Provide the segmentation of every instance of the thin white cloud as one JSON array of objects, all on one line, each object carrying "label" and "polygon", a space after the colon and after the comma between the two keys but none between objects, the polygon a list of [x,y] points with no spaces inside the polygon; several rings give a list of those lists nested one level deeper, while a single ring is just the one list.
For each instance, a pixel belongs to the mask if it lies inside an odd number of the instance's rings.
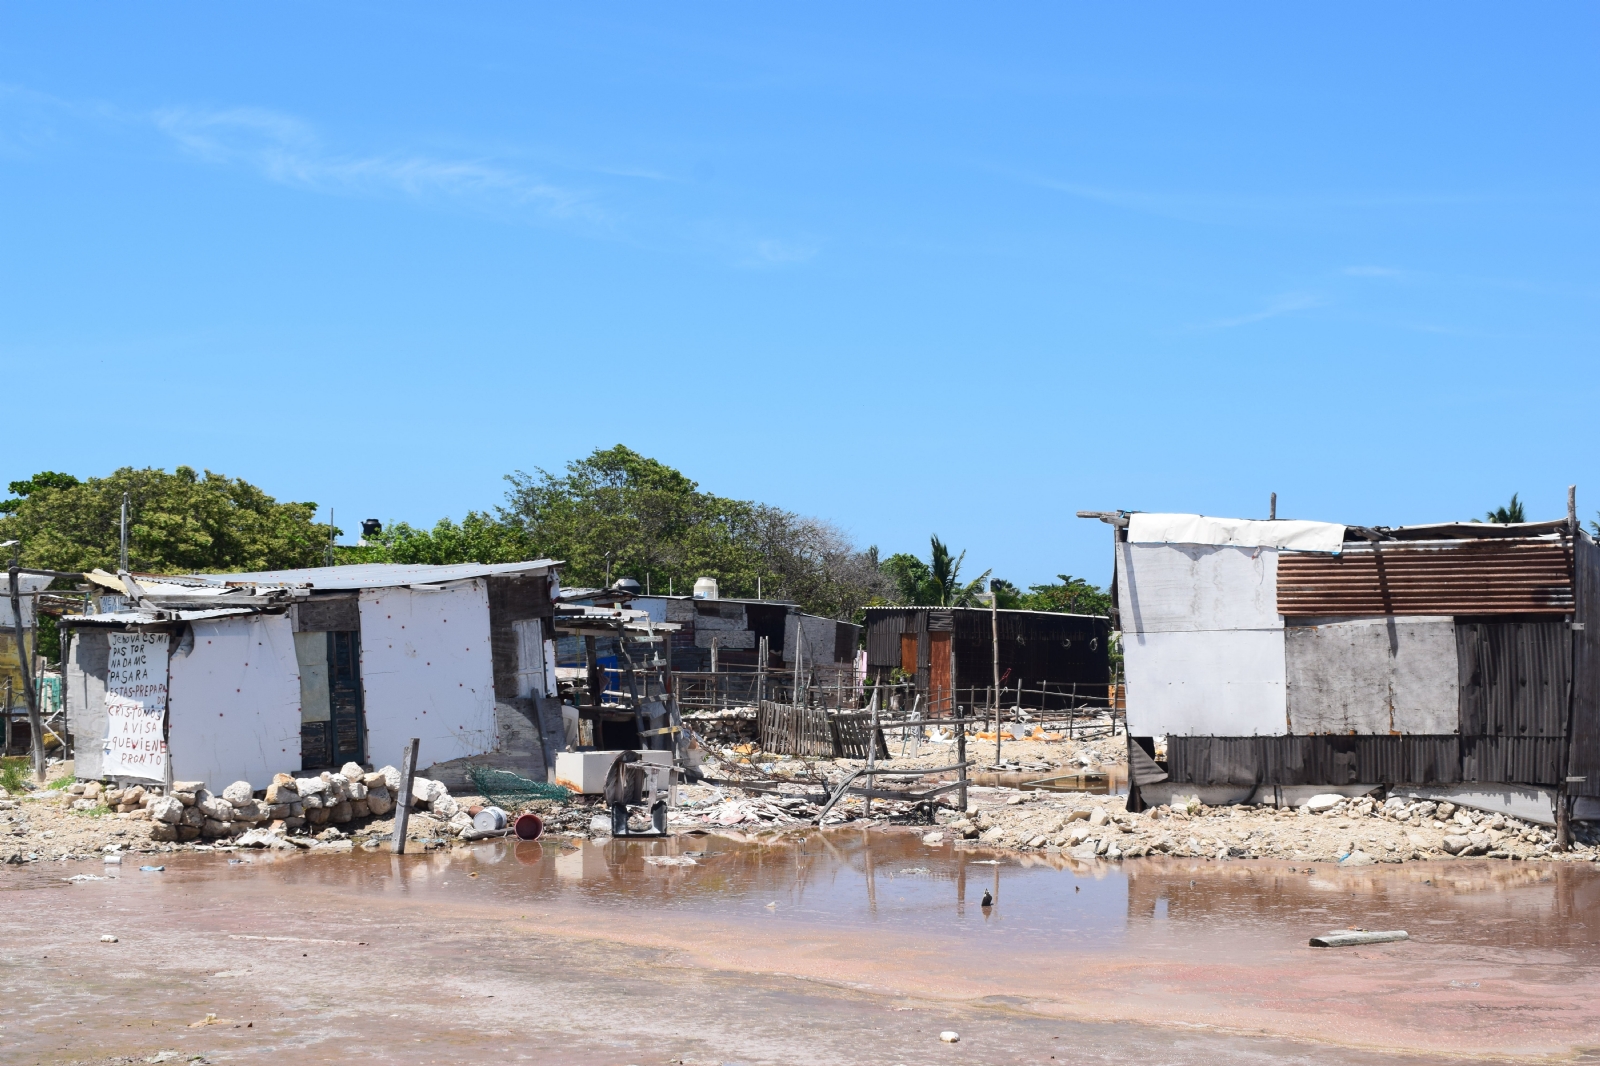
[{"label": "thin white cloud", "polygon": [[1342,272],[1345,276],[1396,279],[1408,276],[1409,272],[1398,269],[1378,266],[1365,265],[1345,267]]},{"label": "thin white cloud", "polygon": [[1235,328],[1306,310],[1322,305],[1328,302],[1323,298],[1311,293],[1297,293],[1286,295],[1275,300],[1262,310],[1238,316],[1216,320],[1193,327],[1198,330],[1211,330]]},{"label": "thin white cloud", "polygon": [[292,116],[258,107],[215,110],[172,108],[153,114],[154,125],[187,152],[212,164],[248,166],[270,181],[316,192],[355,195],[401,195],[412,198],[448,197],[489,200],[502,204],[531,205],[554,217],[599,219],[602,213],[585,195],[486,160],[442,158],[416,154],[355,155],[325,151],[313,127]]}]

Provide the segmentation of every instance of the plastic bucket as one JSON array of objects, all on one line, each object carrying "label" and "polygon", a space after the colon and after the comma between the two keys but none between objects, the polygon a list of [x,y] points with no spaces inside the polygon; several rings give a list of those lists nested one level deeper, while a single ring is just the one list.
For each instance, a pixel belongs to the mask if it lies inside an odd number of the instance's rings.
[{"label": "plastic bucket", "polygon": [[505,829],[508,819],[507,812],[500,808],[491,806],[479,811],[473,818],[473,829],[480,831],[498,831]]},{"label": "plastic bucket", "polygon": [[542,835],[544,828],[543,820],[536,814],[529,812],[518,816],[513,824],[516,837],[521,840],[528,841],[538,840]]}]

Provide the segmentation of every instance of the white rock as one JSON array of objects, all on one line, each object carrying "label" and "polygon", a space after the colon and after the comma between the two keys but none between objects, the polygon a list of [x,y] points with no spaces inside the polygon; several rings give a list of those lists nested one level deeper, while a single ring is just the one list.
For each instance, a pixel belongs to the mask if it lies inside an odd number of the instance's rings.
[{"label": "white rock", "polygon": [[345,800],[350,798],[349,793],[350,780],[342,774],[326,774],[325,778],[328,784],[330,794],[337,800]]},{"label": "white rock", "polygon": [[944,841],[944,835],[939,832],[931,832],[923,835],[922,842],[928,846],[941,846]]},{"label": "white rock", "polygon": [[943,1042],[953,1044],[959,1042],[960,1038],[959,1033],[947,1030],[940,1033],[938,1038]]},{"label": "white rock", "polygon": [[1355,850],[1348,854],[1344,859],[1340,860],[1340,865],[1345,866],[1361,866],[1374,864],[1376,860],[1361,850]]},{"label": "white rock", "polygon": [[303,797],[328,793],[328,783],[320,777],[296,778],[296,785],[298,793]]},{"label": "white rock", "polygon": [[431,810],[439,816],[448,819],[452,818],[460,808],[458,802],[447,794],[436,797],[431,803]]},{"label": "white rock", "polygon": [[100,941],[103,943],[115,943],[119,942],[119,938],[115,936],[107,934],[100,937]]},{"label": "white rock", "polygon": [[1466,835],[1447,835],[1442,842],[1442,849],[1450,854],[1458,854],[1468,848],[1472,843]]},{"label": "white rock", "polygon": [[450,819],[448,824],[452,832],[457,835],[473,827],[473,818],[463,810],[458,810]]},{"label": "white rock", "polygon": [[370,790],[366,785],[357,780],[352,780],[348,786],[348,792],[349,798],[353,801],[366,799]]},{"label": "white rock", "polygon": [[1312,797],[1304,804],[1304,808],[1312,813],[1322,813],[1332,809],[1345,801],[1346,797],[1335,794],[1321,794]]},{"label": "white rock", "polygon": [[382,816],[393,810],[394,804],[391,794],[386,789],[370,789],[365,800],[371,813],[376,816]]},{"label": "white rock", "polygon": [[1088,820],[1089,825],[1093,827],[1099,827],[1104,825],[1110,817],[1104,807],[1096,807],[1090,814]]},{"label": "white rock", "polygon": [[160,797],[153,802],[149,809],[152,819],[162,823],[177,823],[182,817],[185,807],[180,801],[172,797]]},{"label": "white rock", "polygon": [[391,765],[382,768],[376,772],[382,774],[388,787],[391,792],[397,792],[399,787],[401,775],[399,770]]},{"label": "white rock", "polygon": [[236,805],[252,799],[254,791],[248,781],[240,780],[228,785],[222,793],[223,798]]},{"label": "white rock", "polygon": [[344,777],[351,781],[358,781],[365,773],[364,769],[358,764],[352,761],[345,764],[341,767],[340,772]]},{"label": "white rock", "polygon": [[197,799],[196,807],[208,818],[221,822],[231,821],[234,816],[234,807],[226,799],[207,794],[205,799]]}]

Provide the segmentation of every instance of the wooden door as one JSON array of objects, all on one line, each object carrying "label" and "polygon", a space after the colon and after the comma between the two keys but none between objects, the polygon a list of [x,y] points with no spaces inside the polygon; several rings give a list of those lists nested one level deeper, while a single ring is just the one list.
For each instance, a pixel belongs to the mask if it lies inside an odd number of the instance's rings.
[{"label": "wooden door", "polygon": [[951,658],[951,632],[933,632],[928,634],[930,654],[929,665],[929,687],[928,700],[930,709],[937,712],[950,710],[953,705]]}]

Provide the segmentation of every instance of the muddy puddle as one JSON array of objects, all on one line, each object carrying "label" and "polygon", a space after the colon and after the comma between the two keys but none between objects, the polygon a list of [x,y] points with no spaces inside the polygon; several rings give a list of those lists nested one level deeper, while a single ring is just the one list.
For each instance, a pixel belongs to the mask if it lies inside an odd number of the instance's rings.
[{"label": "muddy puddle", "polygon": [[[167,856],[163,873],[144,873],[131,861],[106,880],[67,884],[62,877],[106,872],[89,862],[0,873],[0,896],[21,919],[0,932],[0,1041],[24,1062],[67,1062],[170,1049],[232,1062],[337,1046],[342,1061],[1001,1063],[1062,1061],[1175,1062],[1232,1061],[1376,1062],[1402,1051],[1421,1061],[1567,1057],[1600,1044],[1600,874],[1584,865],[1458,861],[1340,869],[1327,865],[1145,859],[1116,866],[924,844],[915,831],[835,829],[762,841],[712,835],[573,845],[499,842],[419,856],[215,853]],[[1411,941],[1365,948],[1310,949],[1309,936],[1341,927],[1409,930]],[[944,1028],[963,1033],[955,1046],[938,1042]]]}]

